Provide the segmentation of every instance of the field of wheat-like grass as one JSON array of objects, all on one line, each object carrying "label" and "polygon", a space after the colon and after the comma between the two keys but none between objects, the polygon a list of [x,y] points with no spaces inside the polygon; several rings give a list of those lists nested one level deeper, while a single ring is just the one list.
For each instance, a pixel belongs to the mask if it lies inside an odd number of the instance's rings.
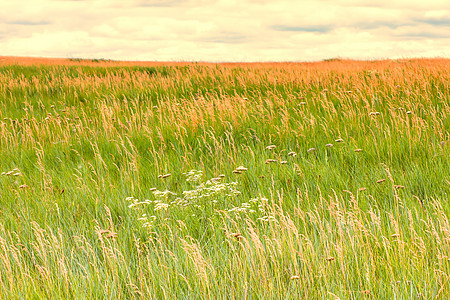
[{"label": "field of wheat-like grass", "polygon": [[356,61],[334,60],[315,63],[217,64],[199,63],[130,63],[78,60],[0,62],[0,299],[427,299],[450,299],[450,59],[418,59],[414,60]]}]

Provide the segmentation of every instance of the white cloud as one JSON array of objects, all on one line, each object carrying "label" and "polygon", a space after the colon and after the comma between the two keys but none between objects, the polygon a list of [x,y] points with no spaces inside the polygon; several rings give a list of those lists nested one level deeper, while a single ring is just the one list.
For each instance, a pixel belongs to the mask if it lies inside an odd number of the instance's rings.
[{"label": "white cloud", "polygon": [[113,0],[58,1],[50,0],[20,0],[0,2],[0,55],[101,58],[132,60],[274,61],[309,61],[339,56],[360,59],[415,56],[419,57],[438,56],[450,57],[450,0],[411,1],[381,0],[374,5],[374,1],[338,0],[273,1],[265,0],[135,0],[131,1]]}]

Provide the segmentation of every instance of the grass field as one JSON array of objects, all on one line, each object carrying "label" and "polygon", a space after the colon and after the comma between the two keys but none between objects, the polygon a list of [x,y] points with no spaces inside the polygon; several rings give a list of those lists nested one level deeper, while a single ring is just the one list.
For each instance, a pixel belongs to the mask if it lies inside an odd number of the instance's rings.
[{"label": "grass field", "polygon": [[449,299],[450,292],[450,59],[419,59],[364,62],[337,60],[314,63],[232,64],[146,64],[75,60],[46,64],[0,63],[0,299],[411,299]]}]

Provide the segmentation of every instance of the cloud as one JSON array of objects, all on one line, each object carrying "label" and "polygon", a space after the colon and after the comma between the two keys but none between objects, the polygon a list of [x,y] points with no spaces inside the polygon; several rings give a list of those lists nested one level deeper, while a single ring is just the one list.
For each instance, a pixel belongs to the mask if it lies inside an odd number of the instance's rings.
[{"label": "cloud", "polygon": [[414,21],[424,23],[435,26],[443,26],[450,27],[450,18],[446,17],[442,18],[419,18]]},{"label": "cloud", "polygon": [[6,24],[13,25],[21,25],[32,26],[49,25],[52,23],[48,21],[36,21],[20,20],[16,20],[14,21],[10,21],[6,22]]},{"label": "cloud", "polygon": [[450,33],[444,33],[426,32],[412,32],[408,33],[402,34],[397,34],[394,36],[405,38],[427,39],[450,39]]},{"label": "cloud", "polygon": [[0,34],[3,38],[0,44],[0,53],[4,55],[19,55],[98,58],[136,60],[268,61],[308,61],[340,56],[361,59],[413,56],[450,56],[450,43],[449,30],[450,0],[429,0],[425,2],[417,0],[378,0],[375,6],[371,0],[304,0],[300,1],[280,0],[276,1],[260,0],[89,0],[82,1],[66,0],[18,0],[0,2]]},{"label": "cloud", "polygon": [[217,34],[216,34],[206,38],[200,40],[202,41],[210,43],[216,43],[235,44],[239,44],[244,43],[249,41],[249,40],[248,36],[242,35],[238,33],[222,32]]},{"label": "cloud", "polygon": [[186,3],[188,1],[178,0],[141,0],[136,3],[136,6],[141,7],[172,7],[176,5],[181,5]]},{"label": "cloud", "polygon": [[353,27],[358,29],[367,30],[377,29],[381,28],[385,28],[396,29],[400,27],[413,25],[411,24],[413,23],[400,23],[396,22],[376,21],[368,21],[364,22],[357,22],[350,25],[350,27]]},{"label": "cloud", "polygon": [[322,33],[326,33],[332,30],[332,28],[330,25],[320,26],[321,25],[313,26],[291,26],[279,25],[276,25],[272,26],[272,29],[278,31],[288,31],[301,32]]}]

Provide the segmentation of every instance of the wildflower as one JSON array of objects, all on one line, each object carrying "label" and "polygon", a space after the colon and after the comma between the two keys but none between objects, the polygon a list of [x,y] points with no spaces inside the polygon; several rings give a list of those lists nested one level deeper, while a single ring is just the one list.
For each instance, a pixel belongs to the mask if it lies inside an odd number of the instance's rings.
[{"label": "wildflower", "polygon": [[278,161],[274,159],[267,159],[265,162],[265,164],[274,163],[276,163]]},{"label": "wildflower", "polygon": [[345,141],[341,138],[339,138],[334,141],[336,142],[343,142]]},{"label": "wildflower", "polygon": [[300,102],[299,105],[306,105],[306,102]]},{"label": "wildflower", "polygon": [[153,191],[153,194],[158,197],[162,197],[160,198],[166,197],[170,195],[177,195],[177,194],[166,189],[167,190],[161,191],[157,191],[159,190]]},{"label": "wildflower", "polygon": [[380,115],[380,112],[371,112],[370,111],[369,116],[373,116]]},{"label": "wildflower", "polygon": [[298,279],[301,277],[297,275],[294,275],[289,278],[292,280]]},{"label": "wildflower", "polygon": [[226,176],[223,174],[218,175],[219,178],[224,178]]},{"label": "wildflower", "polygon": [[364,150],[361,149],[355,149],[354,152],[360,152]]},{"label": "wildflower", "polygon": [[392,234],[391,237],[398,237],[401,235],[398,233],[394,233],[396,234]]},{"label": "wildflower", "polygon": [[187,176],[187,177],[186,181],[191,182],[192,182],[196,183],[200,181],[203,175],[203,173],[202,171],[192,170],[187,173],[184,173],[182,174]]},{"label": "wildflower", "polygon": [[311,152],[316,151],[316,148],[311,148],[307,150],[307,152]]},{"label": "wildflower", "polygon": [[155,187],[151,188],[150,187],[149,191],[156,191],[158,189]]},{"label": "wildflower", "polygon": [[329,143],[329,144],[324,145],[327,147],[333,147],[333,144]]},{"label": "wildflower", "polygon": [[242,171],[237,170],[233,170],[232,173],[237,174],[242,174]]},{"label": "wildflower", "polygon": [[412,112],[410,111],[405,112],[408,114],[412,114]]},{"label": "wildflower", "polygon": [[289,156],[295,157],[296,155],[296,153],[292,151],[288,153],[288,157]]},{"label": "wildflower", "polygon": [[264,216],[257,219],[258,220],[264,222],[276,221],[276,219],[272,216]]},{"label": "wildflower", "polygon": [[335,258],[331,256],[326,259],[328,261],[333,261]]},{"label": "wildflower", "polygon": [[287,161],[280,161],[280,164],[287,164]]},{"label": "wildflower", "polygon": [[265,148],[267,150],[272,150],[276,148],[276,145],[270,145]]},{"label": "wildflower", "polygon": [[166,203],[160,202],[156,204],[154,209],[155,211],[162,210],[167,210],[167,209],[170,205]]},{"label": "wildflower", "polygon": [[394,185],[394,188],[397,189],[404,189],[405,187],[401,185]]}]

